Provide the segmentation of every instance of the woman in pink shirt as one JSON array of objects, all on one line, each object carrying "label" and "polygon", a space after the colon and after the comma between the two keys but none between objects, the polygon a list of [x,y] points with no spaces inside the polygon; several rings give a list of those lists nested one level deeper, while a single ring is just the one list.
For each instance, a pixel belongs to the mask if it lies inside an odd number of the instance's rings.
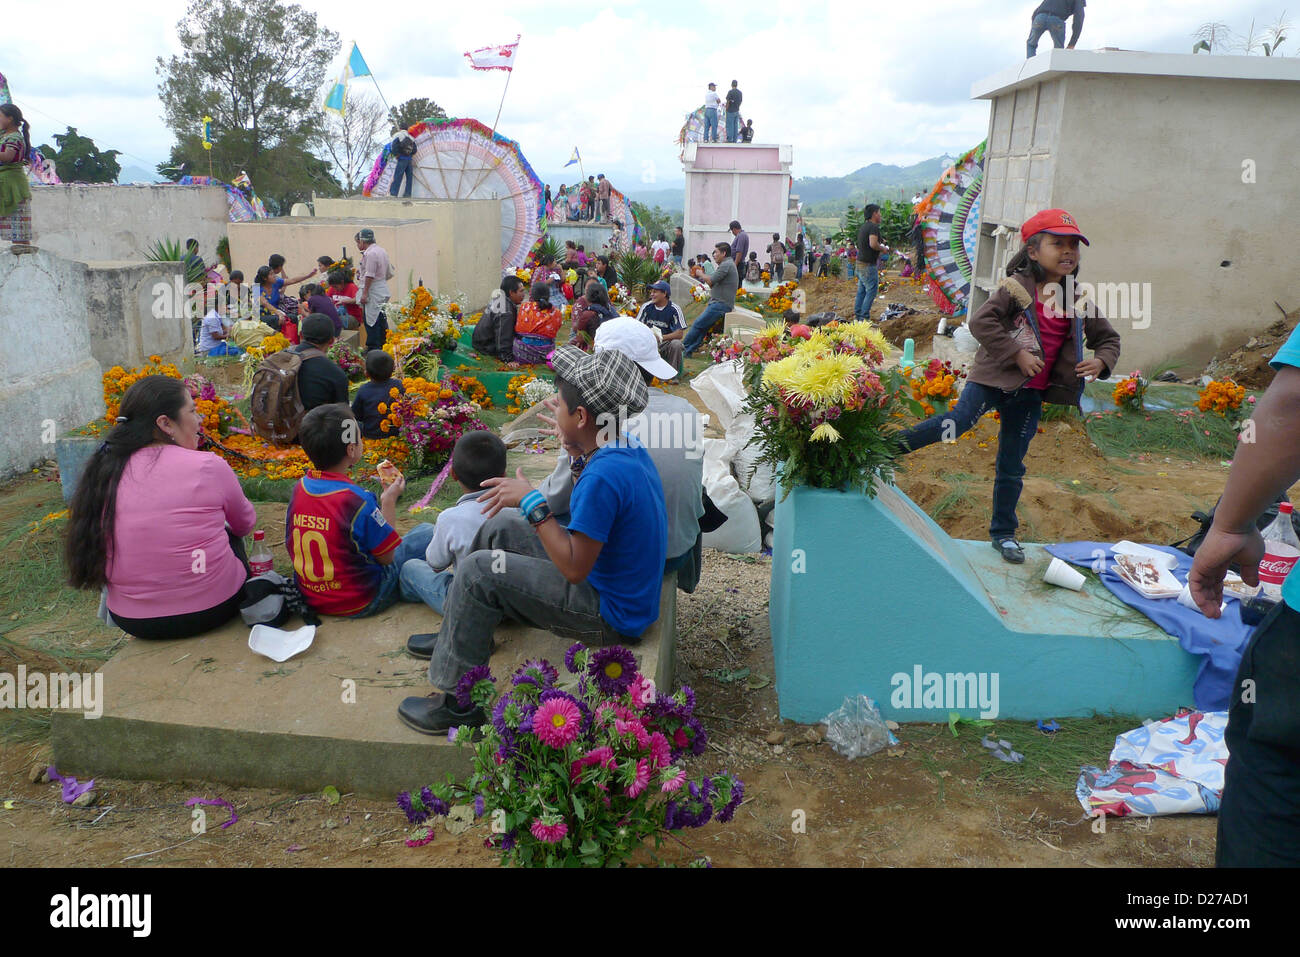
[{"label": "woman in pink shirt", "polygon": [[201,422],[192,395],[180,379],[151,375],[130,386],[122,401],[116,427],[88,462],[73,497],[65,549],[70,585],[79,588],[103,588],[113,622],[135,638],[172,639],[192,637],[223,625],[236,614],[248,569],[242,539],[255,527],[256,515],[229,465],[213,453],[197,451]]}]

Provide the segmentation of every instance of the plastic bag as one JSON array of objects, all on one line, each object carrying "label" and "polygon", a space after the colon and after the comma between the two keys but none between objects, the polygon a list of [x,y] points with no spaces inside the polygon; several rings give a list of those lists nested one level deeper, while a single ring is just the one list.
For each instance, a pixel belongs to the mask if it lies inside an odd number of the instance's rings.
[{"label": "plastic bag", "polygon": [[886,725],[873,699],[863,695],[855,697],[846,697],[841,707],[824,718],[822,722],[827,725],[826,739],[835,751],[850,759],[874,753],[888,747],[898,746],[899,741]]},{"label": "plastic bag", "polygon": [[703,476],[704,488],[713,504],[727,516],[727,521],[715,531],[703,534],[702,545],[730,553],[756,553],[762,549],[761,531],[755,505],[740,487],[724,457],[729,457],[730,451],[725,441],[705,438],[704,443],[704,457]]},{"label": "plastic bag", "polygon": [[978,342],[970,331],[967,324],[963,323],[954,330],[952,338],[959,351],[965,354],[974,354],[977,350],[979,346]]},{"label": "plastic bag", "polygon": [[719,427],[726,433],[740,412],[747,398],[738,362],[723,362],[712,365],[691,380],[690,385],[717,417]]}]

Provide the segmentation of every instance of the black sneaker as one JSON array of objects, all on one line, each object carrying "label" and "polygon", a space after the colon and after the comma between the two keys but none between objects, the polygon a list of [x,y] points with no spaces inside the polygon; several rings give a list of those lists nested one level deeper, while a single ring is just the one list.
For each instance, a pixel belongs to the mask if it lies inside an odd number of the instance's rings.
[{"label": "black sneaker", "polygon": [[1012,538],[991,541],[992,548],[999,551],[1004,561],[1015,564],[1023,564],[1025,560],[1025,554],[1021,545]]},{"label": "black sneaker", "polygon": [[416,659],[430,660],[439,637],[439,633],[430,633],[414,634],[409,637],[406,646],[407,653]]},{"label": "black sneaker", "polygon": [[473,706],[464,711],[458,710],[454,696],[450,696],[440,692],[435,692],[427,697],[406,697],[398,708],[399,719],[407,726],[421,733],[433,735],[446,732],[449,728],[464,725],[478,727],[487,721],[486,715],[482,708]]}]

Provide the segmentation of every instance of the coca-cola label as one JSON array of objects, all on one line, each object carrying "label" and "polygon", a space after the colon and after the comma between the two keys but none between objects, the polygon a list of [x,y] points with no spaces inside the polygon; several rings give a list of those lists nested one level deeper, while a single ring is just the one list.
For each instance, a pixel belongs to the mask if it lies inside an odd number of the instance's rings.
[{"label": "coca-cola label", "polygon": [[1265,558],[1259,564],[1258,574],[1261,581],[1266,584],[1281,585],[1297,562],[1297,556],[1270,555],[1266,554]]},{"label": "coca-cola label", "polygon": [[273,560],[259,561],[250,560],[250,569],[253,575],[260,575],[272,571],[273,567]]}]

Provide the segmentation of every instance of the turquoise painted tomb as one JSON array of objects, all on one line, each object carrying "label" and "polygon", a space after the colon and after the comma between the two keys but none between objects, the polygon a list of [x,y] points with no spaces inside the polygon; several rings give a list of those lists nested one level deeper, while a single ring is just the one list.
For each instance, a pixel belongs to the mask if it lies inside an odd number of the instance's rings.
[{"label": "turquoise painted tomb", "polygon": [[1112,596],[1092,574],[1079,593],[1042,582],[1050,557],[1041,545],[1026,545],[1025,565],[1006,564],[987,541],[953,540],[896,486],[882,485],[877,496],[798,487],[776,506],[769,613],[781,716],[802,723],[815,723],[840,706],[846,696],[864,694],[875,699],[885,717],[901,722],[947,721],[949,713],[1026,720],[1116,713],[1161,718],[1190,703],[1200,659],[1184,651],[1174,637]]}]

